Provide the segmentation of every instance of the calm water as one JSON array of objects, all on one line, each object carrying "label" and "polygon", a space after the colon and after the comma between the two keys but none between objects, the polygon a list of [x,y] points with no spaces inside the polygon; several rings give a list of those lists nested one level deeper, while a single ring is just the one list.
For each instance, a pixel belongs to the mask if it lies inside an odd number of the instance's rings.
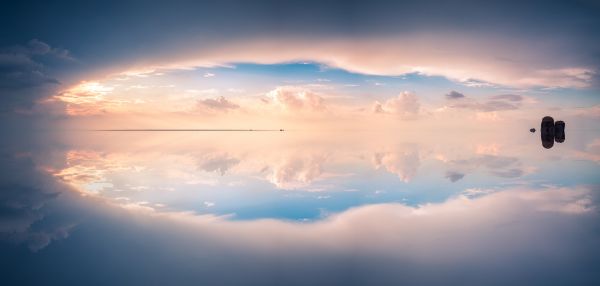
[{"label": "calm water", "polygon": [[11,138],[2,143],[2,180],[0,233],[3,269],[15,285],[22,283],[141,284],[240,284],[363,285],[373,283],[396,285],[400,282],[447,285],[504,285],[516,282],[581,285],[600,283],[600,229],[598,207],[600,176],[600,131],[568,130],[566,142],[544,150],[539,135],[524,130],[455,133],[445,130],[405,134],[401,132],[317,132],[293,130],[282,132],[67,132],[51,135],[46,133]]}]

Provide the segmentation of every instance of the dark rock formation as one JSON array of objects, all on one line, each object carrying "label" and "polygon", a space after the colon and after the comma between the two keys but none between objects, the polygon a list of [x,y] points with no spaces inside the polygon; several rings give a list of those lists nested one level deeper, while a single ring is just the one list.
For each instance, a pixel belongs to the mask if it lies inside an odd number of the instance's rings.
[{"label": "dark rock formation", "polygon": [[565,140],[566,135],[565,134],[565,123],[562,121],[556,121],[555,124],[555,141],[558,143],[563,143]]},{"label": "dark rock formation", "polygon": [[[548,149],[552,148],[555,142],[559,143],[563,143],[566,137],[565,130],[565,126],[566,126],[564,121],[556,121],[555,123],[553,117],[547,116],[542,119],[540,131],[541,135],[542,144],[544,148]],[[535,133],[535,129],[532,128],[530,131]]]},{"label": "dark rock formation", "polygon": [[541,136],[542,144],[544,148],[549,149],[553,147],[554,143],[554,130],[555,132],[554,124],[554,120],[551,116],[547,116],[542,119],[540,131],[541,132]]}]

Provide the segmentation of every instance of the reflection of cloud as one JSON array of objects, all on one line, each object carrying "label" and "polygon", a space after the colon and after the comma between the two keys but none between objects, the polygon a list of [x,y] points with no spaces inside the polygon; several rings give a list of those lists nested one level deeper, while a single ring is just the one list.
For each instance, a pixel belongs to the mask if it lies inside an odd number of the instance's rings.
[{"label": "reflection of cloud", "polygon": [[[565,253],[587,253],[591,244],[581,245],[582,239],[594,239],[598,237],[594,227],[597,215],[590,199],[592,192],[585,188],[549,188],[541,190],[517,189],[495,191],[487,190],[467,190],[465,194],[440,203],[433,203],[415,207],[399,204],[382,204],[357,207],[338,214],[329,214],[322,220],[306,223],[299,223],[277,220],[231,221],[209,216],[196,216],[189,213],[148,213],[148,224],[161,225],[160,230],[175,234],[178,228],[187,230],[184,234],[175,237],[195,237],[189,243],[189,252],[196,251],[205,258],[204,242],[209,249],[240,249],[234,257],[220,257],[232,262],[247,261],[247,257],[262,257],[265,267],[255,270],[262,274],[272,271],[271,265],[284,265],[294,269],[302,269],[301,273],[315,269],[314,262],[324,262],[318,268],[317,280],[311,279],[312,284],[330,283],[332,277],[339,277],[339,272],[324,270],[352,267],[363,268],[363,263],[373,268],[354,275],[373,277],[372,269],[377,269],[377,277],[383,276],[384,281],[404,282],[412,267],[419,269],[439,269],[440,265],[444,265],[444,271],[459,272],[478,270],[486,270],[484,281],[489,281],[489,275],[496,275],[500,278],[506,277],[507,273],[521,273],[531,262],[531,257],[543,257],[538,262],[554,269],[558,262],[563,263]],[[348,251],[362,257],[385,257],[381,260],[353,260],[344,265]],[[299,276],[288,274],[292,276],[281,276],[278,281],[297,281]],[[498,260],[513,268],[504,269],[502,273],[498,273]],[[402,263],[403,267],[384,267],[391,262]],[[305,264],[299,257],[310,257],[310,265]],[[454,281],[450,284],[464,284],[464,277],[460,276],[460,282]],[[247,263],[241,263],[240,267],[247,269]],[[549,274],[545,271],[540,271],[545,278]],[[595,257],[597,251],[585,257]],[[222,260],[214,266],[223,265]],[[474,285],[486,284],[480,281]]]},{"label": "reflection of cloud", "polygon": [[471,170],[477,169],[483,167],[487,169],[493,175],[505,178],[515,178],[520,177],[532,171],[530,168],[524,168],[518,158],[512,157],[492,155],[484,154],[486,155],[479,155],[469,159],[453,160],[448,162],[450,165],[460,169]]},{"label": "reflection of cloud", "polygon": [[48,231],[35,232],[28,234],[27,238],[29,249],[34,252],[36,252],[44,248],[50,244],[54,240],[58,240],[66,238],[69,236],[71,229],[76,225],[67,225],[65,226],[61,226]]},{"label": "reflection of cloud", "polygon": [[451,92],[445,95],[447,99],[457,99],[466,97],[463,95],[465,94],[460,93],[456,91],[451,91]]},{"label": "reflection of cloud", "polygon": [[523,176],[525,173],[525,171],[521,169],[515,168],[510,168],[512,169],[502,170],[497,170],[491,171],[491,173],[499,177],[508,178],[515,178]]},{"label": "reflection of cloud", "polygon": [[470,188],[465,190],[460,194],[468,198],[474,198],[489,194],[490,194],[497,191],[496,190],[490,189]]},{"label": "reflection of cloud", "polygon": [[500,151],[500,147],[498,144],[494,143],[486,145],[481,144],[477,145],[476,148],[475,152],[478,154],[497,155],[498,155],[499,151]]},{"label": "reflection of cloud", "polygon": [[54,173],[54,176],[69,184],[79,191],[86,192],[96,193],[106,187],[112,187],[112,185],[107,185],[108,182],[106,176],[107,174],[124,168],[118,160],[114,159],[110,160],[98,153],[99,152],[74,150],[67,153],[66,158],[68,163],[68,167]]},{"label": "reflection of cloud", "polygon": [[294,189],[304,187],[308,185],[323,174],[322,166],[324,159],[322,156],[318,156],[303,157],[297,157],[287,158],[286,161],[281,164],[274,166],[272,171],[268,178],[271,183],[282,189]]},{"label": "reflection of cloud", "polygon": [[372,109],[374,113],[386,113],[395,115],[402,119],[414,119],[418,115],[420,108],[420,104],[418,98],[415,94],[410,92],[405,91],[396,97],[388,99],[383,103],[376,101],[373,106]]},{"label": "reflection of cloud", "polygon": [[226,154],[218,155],[213,154],[204,157],[200,160],[199,164],[199,168],[207,172],[217,172],[221,175],[223,175],[231,168],[238,164],[240,161],[239,159],[232,157]]},{"label": "reflection of cloud", "polygon": [[420,165],[420,160],[418,148],[415,146],[407,145],[397,151],[389,152],[383,152],[375,153],[373,157],[373,162],[377,169],[384,167],[389,172],[396,174],[403,182],[409,182],[415,176]]},{"label": "reflection of cloud", "polygon": [[584,146],[582,150],[572,150],[571,152],[573,157],[578,159],[585,160],[593,161],[597,163],[600,163],[600,138],[596,138],[589,143]]},{"label": "reflection of cloud", "polygon": [[[101,209],[105,216],[87,222],[91,230],[78,232],[78,243],[68,244],[69,253],[77,258],[89,257],[91,250],[96,260],[107,261],[119,269],[127,267],[127,273],[147,277],[148,265],[155,265],[172,276],[151,276],[140,284],[168,284],[181,276],[197,284],[216,285],[226,284],[263,285],[278,284],[345,285],[357,280],[368,281],[373,285],[484,285],[491,280],[502,285],[518,284],[526,272],[529,284],[547,285],[555,278],[565,278],[565,270],[553,276],[557,269],[582,269],[573,274],[580,282],[597,276],[585,263],[598,257],[598,214],[589,200],[596,189],[551,187],[542,189],[518,189],[498,190],[474,197],[458,196],[445,201],[416,207],[395,203],[359,206],[336,214],[323,211],[323,219],[303,222],[269,219],[244,221],[209,215],[198,215],[191,212],[160,212],[147,208],[132,209],[124,211],[112,208]],[[51,271],[74,267],[81,259],[66,259],[60,265],[50,264]],[[107,254],[105,248],[90,249],[88,245],[97,243],[114,246]],[[199,267],[184,267],[172,261],[195,261]],[[84,275],[96,275],[98,270],[83,267]],[[98,236],[98,230],[111,229],[110,235]],[[277,274],[273,281],[273,269],[285,269]],[[353,269],[351,280],[347,279],[348,269]],[[231,272],[240,274],[232,278]]]},{"label": "reflection of cloud", "polygon": [[51,241],[66,238],[75,224],[47,220],[46,205],[58,196],[54,182],[44,174],[38,172],[28,157],[20,158],[9,155],[2,154],[3,161],[0,165],[0,186],[0,239],[14,242],[27,244],[30,250],[35,252],[49,245]]}]

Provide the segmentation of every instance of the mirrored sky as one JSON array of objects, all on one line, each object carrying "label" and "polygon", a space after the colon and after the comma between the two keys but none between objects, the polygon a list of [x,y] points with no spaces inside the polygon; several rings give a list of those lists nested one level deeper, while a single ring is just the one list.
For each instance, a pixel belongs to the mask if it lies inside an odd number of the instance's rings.
[{"label": "mirrored sky", "polygon": [[[0,13],[0,271],[0,285],[580,285],[600,285],[600,216],[598,212],[600,185],[600,98],[598,94],[600,6],[593,1],[494,1],[486,3],[475,1],[232,1],[146,1],[38,3],[32,0],[9,4]],[[549,125],[541,121],[546,116],[554,117]]]}]

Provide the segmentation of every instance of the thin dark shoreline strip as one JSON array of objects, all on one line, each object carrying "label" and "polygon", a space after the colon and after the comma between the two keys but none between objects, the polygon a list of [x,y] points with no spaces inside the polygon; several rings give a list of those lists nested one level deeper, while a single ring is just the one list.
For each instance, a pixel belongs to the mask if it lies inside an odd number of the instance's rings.
[{"label": "thin dark shoreline strip", "polygon": [[90,131],[109,132],[247,132],[260,131],[267,132],[284,131],[281,129],[95,129]]}]

